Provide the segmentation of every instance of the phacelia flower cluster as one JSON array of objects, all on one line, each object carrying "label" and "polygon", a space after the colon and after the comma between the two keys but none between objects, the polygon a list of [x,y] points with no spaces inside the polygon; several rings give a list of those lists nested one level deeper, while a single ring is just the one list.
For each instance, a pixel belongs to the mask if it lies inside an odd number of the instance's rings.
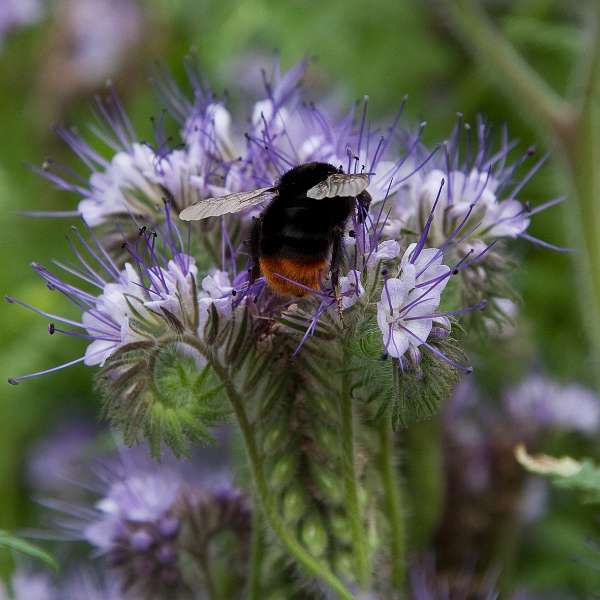
[{"label": "phacelia flower cluster", "polygon": [[61,501],[53,501],[53,507],[63,513],[59,524],[69,538],[86,542],[103,561],[104,567],[112,574],[125,597],[142,598],[185,597],[189,589],[203,589],[207,582],[190,580],[189,561],[196,561],[202,556],[206,561],[214,560],[217,547],[221,552],[230,542],[230,534],[237,540],[229,551],[241,558],[247,550],[251,526],[251,510],[245,494],[234,486],[226,474],[213,474],[208,478],[199,478],[192,464],[169,460],[159,466],[139,452],[123,450],[116,464],[112,461],[98,465],[98,479],[94,486],[101,493],[92,510]]},{"label": "phacelia flower cluster", "polygon": [[[155,80],[168,112],[155,122],[155,143],[141,142],[113,90],[95,107],[106,129],[95,131],[107,151],[68,128],[58,131],[90,171],[86,177],[49,160],[39,172],[57,186],[77,196],[77,213],[86,225],[86,235],[76,232],[70,243],[77,264],[55,261],[53,268],[33,265],[50,290],[61,292],[81,314],[75,319],[49,313],[10,298],[49,319],[49,333],[76,336],[88,342],[83,356],[64,365],[10,379],[14,383],[79,362],[103,368],[103,383],[112,399],[107,411],[117,423],[137,424],[130,441],[171,428],[170,440],[207,434],[197,426],[199,410],[212,424],[218,411],[208,400],[200,408],[190,392],[192,385],[205,385],[208,396],[216,397],[219,375],[230,369],[241,371],[245,357],[261,355],[270,346],[265,342],[284,331],[293,339],[291,359],[317,338],[324,324],[341,340],[378,328],[377,354],[390,359],[401,372],[419,372],[423,351],[457,371],[470,371],[454,354],[453,324],[467,314],[500,305],[507,292],[498,282],[508,274],[507,247],[496,242],[530,237],[527,230],[532,216],[556,201],[534,208],[521,198],[522,191],[543,161],[538,161],[520,180],[516,177],[523,159],[507,163],[514,144],[503,135],[499,151],[491,152],[487,125],[479,121],[465,156],[461,157],[461,134],[466,127],[460,119],[449,141],[429,150],[421,142],[423,123],[415,133],[401,126],[403,106],[388,126],[380,127],[369,121],[367,97],[342,117],[306,99],[299,84],[307,64],[302,63],[283,73],[276,63],[271,76],[264,75],[264,95],[249,108],[247,121],[229,112],[224,101],[207,89],[192,66],[188,69],[194,96],[190,98],[161,70]],[[207,198],[276,185],[282,174],[307,161],[327,162],[347,173],[369,173],[370,208],[360,204],[347,222],[338,254],[339,278],[327,267],[321,271],[320,284],[302,298],[278,295],[253,268],[250,234],[257,208],[185,225],[176,218],[182,209]],[[178,141],[165,134],[168,115],[179,125]],[[186,412],[174,430],[171,414],[183,405]],[[137,405],[139,420],[128,419],[122,408]],[[175,377],[177,359],[186,361],[186,376]],[[174,405],[169,399],[175,385],[184,401]]]}]

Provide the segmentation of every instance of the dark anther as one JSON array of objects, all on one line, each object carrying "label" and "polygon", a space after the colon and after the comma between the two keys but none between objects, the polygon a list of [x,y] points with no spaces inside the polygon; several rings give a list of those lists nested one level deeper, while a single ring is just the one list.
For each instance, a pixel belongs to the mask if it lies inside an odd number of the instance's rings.
[{"label": "dark anther", "polygon": [[385,276],[388,274],[388,270],[389,269],[386,268],[382,269],[381,273],[384,277]]},{"label": "dark anther", "polygon": [[531,202],[529,201],[524,202],[525,208],[528,213],[531,212],[532,209]]},{"label": "dark anther", "polygon": [[527,155],[529,156],[533,156],[536,152],[536,148],[532,146],[527,149]]},{"label": "dark anther", "polygon": [[459,273],[459,269],[454,269],[452,273],[454,274],[452,275],[457,275]]},{"label": "dark anther", "polygon": [[387,352],[385,352],[381,354],[380,359],[383,360],[387,360],[389,356]]},{"label": "dark anther", "polygon": [[356,234],[354,230],[350,230],[348,234],[349,236],[349,237],[353,238],[357,235]]},{"label": "dark anther", "polygon": [[121,245],[121,249],[126,249],[128,245],[128,243],[127,242],[123,242]]},{"label": "dark anther", "polygon": [[232,296],[236,296],[237,295],[237,291],[235,289],[231,291],[231,294]]},{"label": "dark anther", "polygon": [[158,236],[157,232],[154,230],[153,229],[150,233],[151,236],[155,238]]},{"label": "dark anther", "polygon": [[138,231],[138,233],[141,237],[146,231],[147,227],[145,225],[141,227],[140,227]]},{"label": "dark anther", "polygon": [[51,336],[52,335],[55,333],[55,327],[54,323],[49,323],[48,328],[48,332]]}]

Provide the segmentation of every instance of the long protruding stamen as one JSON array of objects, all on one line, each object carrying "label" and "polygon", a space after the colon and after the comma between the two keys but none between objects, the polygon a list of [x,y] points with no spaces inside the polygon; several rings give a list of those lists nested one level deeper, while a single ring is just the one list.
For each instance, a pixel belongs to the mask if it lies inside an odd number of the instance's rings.
[{"label": "long protruding stamen", "polygon": [[414,264],[425,245],[434,216],[445,182],[445,181],[442,177],[437,195],[420,238],[417,244],[411,253],[409,259],[410,263]]},{"label": "long protruding stamen", "polygon": [[518,237],[522,238],[532,243],[541,247],[549,249],[561,253],[568,253],[575,252],[575,249],[566,247],[561,247],[542,240],[523,232]]},{"label": "long protruding stamen", "polygon": [[487,305],[487,301],[484,300],[476,305],[459,309],[446,311],[438,313],[434,313],[410,317],[404,317],[403,320],[408,321],[428,319],[436,319],[442,317],[461,315],[484,310]]},{"label": "long protruding stamen", "polygon": [[76,359],[45,370],[40,371],[16,377],[12,377],[7,380],[12,385],[17,385],[22,382],[31,379],[62,370],[69,367],[82,362],[87,358],[91,358],[106,353],[106,348]]}]

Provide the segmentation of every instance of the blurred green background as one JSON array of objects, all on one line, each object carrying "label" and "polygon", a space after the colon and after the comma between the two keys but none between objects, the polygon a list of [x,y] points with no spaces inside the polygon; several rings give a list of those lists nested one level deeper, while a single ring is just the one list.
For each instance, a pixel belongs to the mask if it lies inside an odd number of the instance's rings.
[{"label": "blurred green background", "polygon": [[[230,0],[161,0],[139,4],[141,23],[139,34],[109,75],[121,95],[142,139],[151,139],[150,115],[159,113],[160,106],[147,79],[154,61],[162,62],[184,82],[183,57],[194,51],[207,77],[217,92],[230,89],[234,100],[242,95],[235,82],[248,80],[246,68],[253,68],[255,80],[261,79],[257,66],[263,57],[268,64],[277,50],[285,68],[306,56],[315,57],[309,80],[319,92],[335,93],[347,104],[368,93],[373,117],[387,117],[395,111],[404,95],[409,94],[408,119],[428,122],[426,141],[437,141],[449,134],[458,110],[471,122],[479,112],[498,125],[507,122],[512,136],[521,139],[523,149],[532,144],[543,146],[529,123],[530,106],[515,111],[452,37],[433,0],[379,0],[342,2],[254,0],[241,3]],[[90,99],[103,86],[101,81],[78,84],[76,74],[68,73],[59,56],[74,49],[61,47],[65,14],[56,0],[39,23],[9,33],[0,52],[0,286],[3,291],[52,312],[64,310],[65,304],[42,285],[28,264],[67,256],[66,236],[69,220],[35,220],[16,216],[18,210],[74,209],[78,198],[58,191],[28,170],[26,163],[40,164],[49,155],[79,170],[78,161],[50,131],[54,123],[74,124],[83,129],[91,117]],[[519,326],[524,332],[521,348],[507,362],[504,348],[490,342],[474,360],[483,386],[491,388],[537,365],[561,380],[591,381],[588,345],[576,295],[572,258],[519,242],[518,251],[522,264],[514,276],[524,301]],[[35,523],[37,511],[24,480],[24,463],[33,442],[66,416],[98,413],[90,370],[80,366],[13,387],[4,383],[0,395],[0,529],[14,529]],[[569,86],[568,73],[581,44],[577,18],[561,0],[517,0],[485,3],[497,25],[559,92]],[[83,345],[75,340],[47,335],[45,319],[6,303],[0,312],[0,379],[45,368],[81,355]],[[533,581],[556,575],[556,564],[576,579],[599,578],[580,565],[568,563],[584,536],[594,536],[595,532],[566,505],[566,517],[551,515],[532,538],[529,559],[521,568]],[[564,223],[569,204],[536,216],[530,233],[559,245],[571,245]],[[524,199],[535,204],[566,192],[552,159],[525,191]],[[3,570],[9,567],[6,557],[0,556]]]}]

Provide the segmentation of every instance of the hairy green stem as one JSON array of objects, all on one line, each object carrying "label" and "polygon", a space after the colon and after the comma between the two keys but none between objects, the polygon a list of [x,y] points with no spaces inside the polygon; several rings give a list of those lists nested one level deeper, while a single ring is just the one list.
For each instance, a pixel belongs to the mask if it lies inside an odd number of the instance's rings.
[{"label": "hairy green stem", "polygon": [[342,378],[341,394],[339,398],[341,451],[342,458],[341,465],[346,494],[346,509],[350,524],[352,538],[357,580],[360,587],[366,590],[369,583],[371,573],[369,555],[368,542],[359,499],[359,487],[356,469],[354,421],[353,406],[348,372],[343,371]]},{"label": "hairy green stem", "polygon": [[380,468],[383,486],[386,517],[389,525],[390,539],[391,575],[393,590],[402,591],[405,584],[405,569],[406,565],[405,548],[405,540],[406,536],[402,508],[403,503],[402,499],[400,483],[394,458],[393,437],[391,433],[389,419],[382,418],[379,427],[380,449]]},{"label": "hairy green stem", "polygon": [[252,425],[247,415],[243,400],[231,380],[227,371],[212,355],[208,348],[196,337],[189,335],[184,335],[180,340],[196,349],[210,362],[211,366],[221,381],[232,406],[242,433],[257,495],[264,516],[266,521],[290,554],[306,571],[336,592],[341,600],[354,600],[354,596],[336,575],[325,565],[324,561],[317,560],[300,544],[285,524],[280,516],[275,502],[270,493],[256,441]]}]

